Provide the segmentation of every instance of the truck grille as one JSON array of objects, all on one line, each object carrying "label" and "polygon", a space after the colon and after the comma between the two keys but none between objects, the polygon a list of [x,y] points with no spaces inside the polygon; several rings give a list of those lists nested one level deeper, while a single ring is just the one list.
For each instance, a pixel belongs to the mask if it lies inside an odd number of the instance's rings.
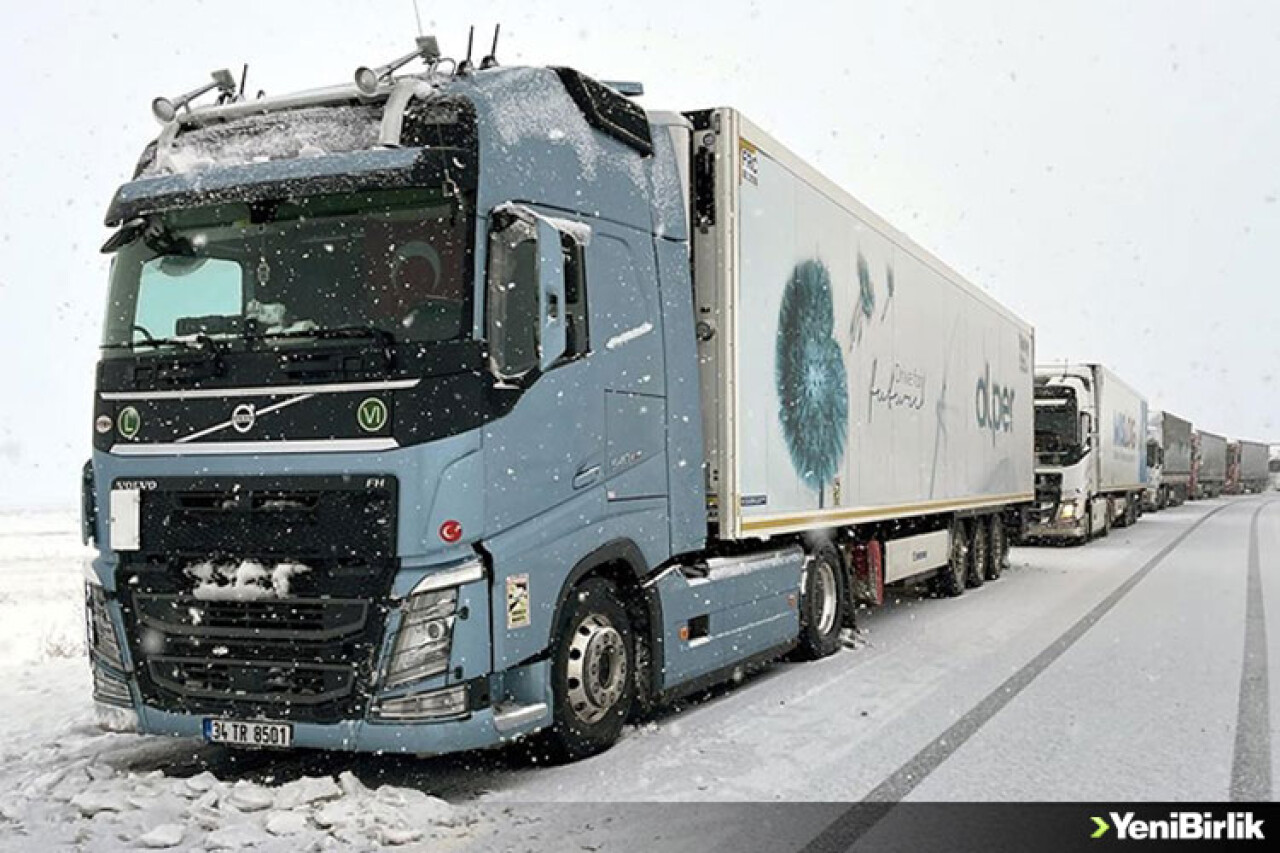
[{"label": "truck grille", "polygon": [[1062,475],[1058,473],[1036,473],[1035,478],[1035,497],[1037,504],[1049,502],[1056,504],[1060,500],[1061,494]]},{"label": "truck grille", "polygon": [[[246,478],[236,481],[161,480],[141,497],[141,551],[123,554],[116,581],[141,695],[149,706],[177,713],[329,723],[363,717],[372,684],[397,564],[394,555],[396,520],[395,481],[380,477],[378,490],[352,478],[298,478],[288,481]],[[263,591],[250,600],[198,597],[189,569],[194,562],[233,563],[251,559],[267,566],[284,561],[302,562],[308,570],[290,577],[287,595],[279,597]]]}]

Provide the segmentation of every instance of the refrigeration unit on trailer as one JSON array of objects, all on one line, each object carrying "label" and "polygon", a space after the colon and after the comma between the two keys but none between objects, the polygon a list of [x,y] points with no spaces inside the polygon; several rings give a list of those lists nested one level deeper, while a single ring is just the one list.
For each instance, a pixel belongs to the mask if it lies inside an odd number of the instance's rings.
[{"label": "refrigeration unit on trailer", "polygon": [[1143,500],[1144,509],[1154,511],[1181,504],[1187,500],[1189,494],[1193,454],[1192,425],[1187,421],[1167,411],[1149,413],[1148,425],[1147,456],[1148,478]]},{"label": "refrigeration unit on trailer", "polygon": [[[535,733],[560,757],[581,757],[609,746],[634,711],[789,651],[811,658],[836,652],[857,598],[881,601],[885,584],[927,576],[950,595],[998,575],[1032,492],[1033,332],[1023,323],[731,109],[648,114],[617,90],[570,69],[453,66],[427,36],[413,53],[341,87],[245,101],[226,74],[214,75],[220,102],[203,108],[157,99],[163,130],[110,205],[111,292],[95,392],[94,451],[84,477],[86,534],[98,547],[87,595],[95,698],[139,729],[236,745],[436,753],[488,746]],[[429,64],[426,74],[393,73],[416,58]]]},{"label": "refrigeration unit on trailer", "polygon": [[1194,493],[1197,498],[1214,498],[1223,494],[1226,482],[1227,470],[1227,451],[1228,443],[1225,437],[1197,429],[1195,433],[1195,446],[1196,450],[1195,463]]},{"label": "refrigeration unit on trailer", "polygon": [[1096,364],[1039,365],[1036,370],[1035,409],[1036,510],[1027,530],[1028,537],[1082,542],[1107,533],[1112,526],[1127,526],[1137,520],[1147,482],[1146,422],[1147,401],[1104,366]]},{"label": "refrigeration unit on trailer", "polygon": [[1265,443],[1242,440],[1228,442],[1227,455],[1227,474],[1224,491],[1229,494],[1261,493],[1267,489],[1269,478],[1269,448]]}]

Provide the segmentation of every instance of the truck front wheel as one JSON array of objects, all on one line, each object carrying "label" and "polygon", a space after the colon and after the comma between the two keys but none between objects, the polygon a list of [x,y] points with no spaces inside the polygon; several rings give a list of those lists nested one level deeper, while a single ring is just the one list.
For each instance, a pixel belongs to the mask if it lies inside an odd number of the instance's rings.
[{"label": "truck front wheel", "polygon": [[840,648],[840,633],[848,604],[844,583],[845,573],[841,558],[835,548],[828,544],[818,547],[809,557],[804,573],[800,605],[800,635],[795,657],[807,660],[814,660],[831,655]]},{"label": "truck front wheel", "polygon": [[552,726],[545,735],[553,759],[572,761],[602,752],[617,740],[633,705],[635,688],[634,669],[635,645],[631,627],[613,584],[600,578],[591,578],[570,592],[561,624],[553,661],[553,690],[555,705]]}]

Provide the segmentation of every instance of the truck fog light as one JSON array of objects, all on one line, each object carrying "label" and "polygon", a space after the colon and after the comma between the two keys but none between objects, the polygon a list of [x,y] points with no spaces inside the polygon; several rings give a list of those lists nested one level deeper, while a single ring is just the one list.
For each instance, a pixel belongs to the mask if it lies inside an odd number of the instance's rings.
[{"label": "truck fog light", "polygon": [[461,716],[468,712],[469,696],[466,684],[421,694],[382,700],[378,703],[373,712],[373,716],[378,719],[402,721],[451,718]]},{"label": "truck fog light", "polygon": [[442,673],[448,669],[457,598],[457,588],[412,594],[401,606],[401,622],[387,670],[385,685],[391,687]]}]

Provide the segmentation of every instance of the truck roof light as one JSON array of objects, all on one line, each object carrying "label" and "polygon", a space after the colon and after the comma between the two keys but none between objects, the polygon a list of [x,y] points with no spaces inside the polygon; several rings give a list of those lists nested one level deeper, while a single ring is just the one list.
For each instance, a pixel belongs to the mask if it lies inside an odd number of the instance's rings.
[{"label": "truck roof light", "polygon": [[438,42],[435,36],[417,36],[415,50],[375,69],[364,66],[359,67],[354,74],[354,81],[357,88],[363,95],[372,96],[377,92],[379,84],[397,70],[415,59],[420,58],[429,66],[433,67],[441,58]]},{"label": "truck roof light", "polygon": [[236,83],[229,70],[221,69],[211,73],[212,82],[172,99],[161,96],[153,99],[151,107],[153,116],[164,125],[176,119],[179,110],[188,106],[191,101],[216,88],[220,93],[220,99],[233,99],[236,94]]}]

